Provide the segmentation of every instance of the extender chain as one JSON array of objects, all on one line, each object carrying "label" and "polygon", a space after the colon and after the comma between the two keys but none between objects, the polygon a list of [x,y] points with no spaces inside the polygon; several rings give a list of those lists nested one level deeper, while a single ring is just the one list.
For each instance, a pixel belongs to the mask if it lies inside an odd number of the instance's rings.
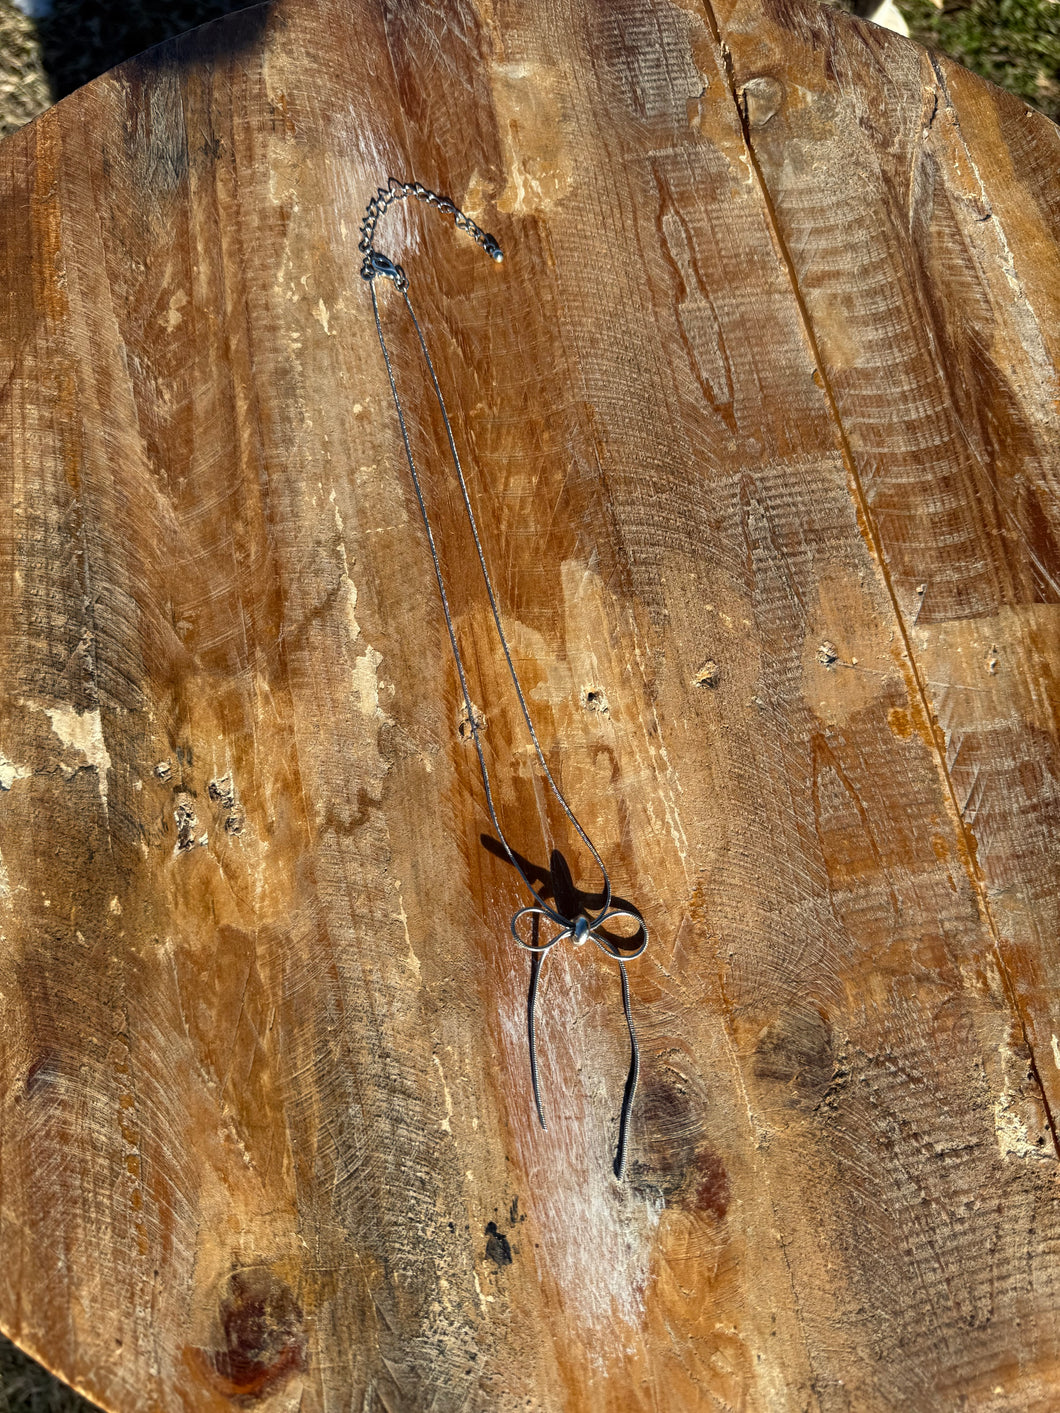
[{"label": "extender chain", "polygon": [[[626,964],[642,955],[648,946],[648,930],[638,912],[612,904],[611,880],[599,853],[568,804],[548,767],[514,666],[442,391],[418,320],[408,294],[409,281],[402,267],[373,247],[378,222],[395,201],[414,197],[453,217],[457,228],[467,231],[495,262],[504,259],[499,243],[448,200],[417,182],[398,182],[394,178],[370,200],[360,228],[361,276],[369,283],[376,326],[387,371],[411,477],[433,563],[449,640],[463,696],[466,718],[477,755],[489,817],[504,852],[535,902],[514,912],[510,931],[517,944],[532,955],[527,1014],[530,1069],[536,1110],[542,1129],[546,1129],[538,1076],[535,1027],[537,992],[545,959],[550,949],[569,937],[577,947],[590,940],[619,967],[624,1011],[630,1042],[630,1062],[621,1111],[614,1174],[620,1180],[625,1170],[630,1118],[639,1076],[639,1052],[631,1009]],[[449,450],[474,542],[498,637],[529,736],[548,787],[596,863],[603,878],[603,904],[592,916],[580,910],[570,918],[546,901],[533,885],[499,823],[480,737],[480,725],[471,700],[465,667],[457,640],[444,577],[380,317],[375,281],[380,277],[391,281],[401,295],[416,333],[447,436]],[[604,930],[605,923],[624,918],[636,924],[637,932],[617,939]],[[519,934],[522,919],[530,918],[530,942]],[[559,930],[541,942],[542,923]]]}]

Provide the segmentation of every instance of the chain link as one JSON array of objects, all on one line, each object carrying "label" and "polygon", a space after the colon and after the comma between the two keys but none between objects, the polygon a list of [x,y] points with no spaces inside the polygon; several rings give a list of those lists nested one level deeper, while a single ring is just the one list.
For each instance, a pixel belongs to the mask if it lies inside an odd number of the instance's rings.
[{"label": "chain link", "polygon": [[492,235],[484,231],[449,199],[417,182],[401,182],[391,176],[387,188],[380,187],[375,195],[368,203],[365,215],[361,222],[358,248],[364,257],[361,268],[362,278],[369,281],[379,276],[391,279],[402,292],[408,289],[408,279],[402,267],[374,248],[373,244],[378,223],[389,207],[398,201],[413,197],[435,207],[444,215],[451,215],[457,228],[468,232],[476,242],[494,261],[503,261],[503,253],[499,244]]}]

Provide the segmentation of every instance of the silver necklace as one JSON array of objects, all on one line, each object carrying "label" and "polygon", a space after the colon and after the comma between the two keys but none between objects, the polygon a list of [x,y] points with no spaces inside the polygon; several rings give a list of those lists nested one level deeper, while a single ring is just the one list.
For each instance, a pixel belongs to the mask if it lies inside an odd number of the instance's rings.
[{"label": "silver necklace", "polygon": [[[523,694],[506,636],[445,402],[418,318],[408,295],[409,281],[402,267],[373,247],[377,223],[394,202],[414,197],[452,217],[458,229],[467,231],[495,262],[504,259],[499,243],[450,201],[416,182],[399,182],[392,178],[369,202],[360,228],[361,276],[369,283],[376,328],[387,371],[412,482],[431,555],[450,644],[462,692],[467,723],[477,755],[488,814],[501,847],[534,902],[515,911],[511,921],[511,934],[518,945],[532,955],[527,1007],[529,1059],[535,1105],[541,1128],[547,1129],[539,1085],[536,1042],[536,1000],[545,957],[554,946],[568,938],[578,947],[590,940],[619,967],[624,1014],[629,1034],[631,1058],[621,1110],[614,1173],[621,1180],[625,1170],[630,1118],[639,1076],[639,1050],[632,1016],[626,964],[642,955],[648,946],[648,930],[638,911],[626,906],[614,906],[610,878],[599,852],[571,809],[548,767]],[[602,903],[591,914],[578,907],[570,917],[559,909],[555,883],[552,890],[557,906],[553,906],[534,886],[522,862],[509,845],[498,818],[480,737],[480,724],[471,699],[464,662],[459,649],[443,573],[381,321],[375,284],[380,277],[391,282],[401,295],[414,328],[444,424],[451,458],[474,541],[500,645],[533,747],[547,785],[597,865],[603,880]],[[638,930],[627,937],[608,934],[604,924],[621,919],[633,922]],[[530,941],[525,940],[518,929],[525,918],[530,921]],[[542,926],[559,929],[541,942]]]}]

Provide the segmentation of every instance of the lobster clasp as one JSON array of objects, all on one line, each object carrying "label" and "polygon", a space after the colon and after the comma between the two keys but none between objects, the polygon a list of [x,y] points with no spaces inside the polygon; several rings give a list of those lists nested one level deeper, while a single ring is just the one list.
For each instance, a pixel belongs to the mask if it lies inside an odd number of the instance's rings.
[{"label": "lobster clasp", "polygon": [[408,279],[402,267],[380,252],[371,248],[366,254],[361,269],[362,279],[370,281],[379,276],[390,279],[401,293],[408,288]]}]

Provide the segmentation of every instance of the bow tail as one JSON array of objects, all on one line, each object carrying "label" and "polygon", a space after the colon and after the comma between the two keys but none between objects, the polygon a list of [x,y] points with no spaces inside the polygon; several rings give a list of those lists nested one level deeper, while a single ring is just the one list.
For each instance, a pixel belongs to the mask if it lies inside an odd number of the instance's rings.
[{"label": "bow tail", "polygon": [[541,972],[545,961],[546,952],[533,952],[531,956],[531,970],[527,1006],[527,1012],[529,1059],[533,1092],[537,1113],[542,1130],[547,1131],[547,1125],[544,1116],[540,1092],[536,1050],[536,1035],[535,1028],[537,996]]},{"label": "bow tail", "polygon": [[632,1109],[638,1083],[640,1063],[638,1046],[631,1009],[628,977],[624,961],[618,960],[621,979],[623,1007],[629,1033],[631,1052],[630,1065],[627,1077],[620,1117],[618,1142],[613,1172],[620,1182],[624,1175]]}]

